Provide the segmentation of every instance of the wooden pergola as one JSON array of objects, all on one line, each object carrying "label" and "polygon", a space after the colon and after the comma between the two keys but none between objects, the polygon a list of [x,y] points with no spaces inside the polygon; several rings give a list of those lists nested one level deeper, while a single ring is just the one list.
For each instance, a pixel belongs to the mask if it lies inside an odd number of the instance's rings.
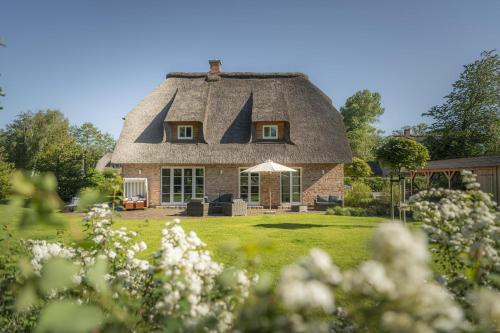
[{"label": "wooden pergola", "polygon": [[461,170],[469,170],[475,174],[482,190],[489,193],[492,193],[496,201],[499,202],[500,190],[500,155],[495,156],[486,156],[452,159],[431,161],[424,167],[420,168],[413,172],[411,172],[411,180],[412,184],[417,175],[423,175],[427,181],[427,185],[430,185],[431,177],[437,173],[443,173],[448,182],[448,188],[451,189],[452,181],[453,177],[460,174]]}]

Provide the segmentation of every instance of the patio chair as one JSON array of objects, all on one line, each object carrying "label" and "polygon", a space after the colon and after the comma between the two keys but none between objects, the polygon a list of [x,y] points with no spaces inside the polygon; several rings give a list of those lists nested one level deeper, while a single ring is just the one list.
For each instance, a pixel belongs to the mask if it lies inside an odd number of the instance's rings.
[{"label": "patio chair", "polygon": [[209,210],[209,203],[204,199],[191,199],[187,204],[186,211],[186,215],[191,216],[208,216]]},{"label": "patio chair", "polygon": [[242,199],[235,199],[231,201],[233,202],[226,202],[222,203],[222,213],[227,216],[246,216],[247,214],[247,203]]},{"label": "patio chair", "polygon": [[339,196],[333,195],[317,195],[317,196],[314,202],[314,206],[315,210],[321,211],[325,211],[329,208],[331,208],[337,206],[342,206],[343,202],[341,198]]},{"label": "patio chair", "polygon": [[71,201],[69,204],[65,205],[63,211],[70,212],[71,212],[75,211],[79,203],[80,198],[78,197],[72,197]]},{"label": "patio chair", "polygon": [[216,196],[210,195],[207,198],[207,199],[209,203],[209,214],[221,214],[222,212],[222,207],[223,203],[230,203],[232,200],[232,194],[230,193],[223,193],[225,194],[214,195]]}]

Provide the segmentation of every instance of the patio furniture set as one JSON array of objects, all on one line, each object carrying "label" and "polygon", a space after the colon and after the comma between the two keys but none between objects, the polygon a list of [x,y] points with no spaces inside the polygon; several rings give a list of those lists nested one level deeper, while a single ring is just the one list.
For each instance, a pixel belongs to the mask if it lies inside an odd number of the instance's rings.
[{"label": "patio furniture set", "polygon": [[[210,201],[208,196],[201,199],[193,199],[187,204],[186,211],[186,215],[191,216],[226,215],[224,216],[247,216],[247,208],[262,208],[262,206],[248,206],[246,202],[242,199],[238,198],[233,199],[231,193],[227,193],[211,199]],[[339,205],[342,205],[342,201],[339,197],[330,195],[318,195],[315,201],[314,209],[318,211],[325,211],[329,208]],[[308,206],[303,204],[293,204],[288,207],[292,212],[308,212]]]}]

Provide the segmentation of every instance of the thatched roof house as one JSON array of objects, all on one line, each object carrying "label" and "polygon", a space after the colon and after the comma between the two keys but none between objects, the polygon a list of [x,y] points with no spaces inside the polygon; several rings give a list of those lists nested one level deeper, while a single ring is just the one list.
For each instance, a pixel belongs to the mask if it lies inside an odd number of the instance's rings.
[{"label": "thatched roof house", "polygon": [[[150,168],[156,168],[158,173],[173,173],[169,176],[174,177],[173,171],[160,171],[164,169],[173,169],[177,166],[196,166],[204,169],[205,195],[214,187],[220,192],[229,188],[206,183],[210,169],[232,168],[236,171],[234,179],[226,179],[226,183],[233,183],[232,194],[236,197],[242,195],[239,184],[238,168],[256,164],[268,159],[291,166],[320,168],[322,176],[332,169],[343,169],[341,164],[351,162],[351,154],[341,116],[332,104],[331,100],[302,73],[250,73],[242,72],[230,73],[220,72],[220,62],[213,61],[209,73],[170,73],[163,82],[126,115],[122,131],[113,154],[112,162],[122,164],[124,175],[137,176],[146,172],[155,172]],[[150,183],[151,201],[158,205],[166,202],[162,199],[169,199],[169,203],[173,202],[174,188],[156,191]],[[339,178],[334,189],[323,189],[329,194],[342,192],[341,171],[335,171]],[[305,169],[301,175],[301,201],[303,201],[303,184]],[[223,178],[223,172],[219,172],[219,178]]]}]

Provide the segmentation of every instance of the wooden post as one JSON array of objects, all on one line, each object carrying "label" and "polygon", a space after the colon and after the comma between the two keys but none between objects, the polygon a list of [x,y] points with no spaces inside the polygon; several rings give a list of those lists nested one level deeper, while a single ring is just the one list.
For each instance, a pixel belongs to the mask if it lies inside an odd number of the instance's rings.
[{"label": "wooden post", "polygon": [[453,176],[455,172],[456,171],[443,171],[443,172],[445,175],[448,181],[448,189],[451,189],[451,181]]}]

